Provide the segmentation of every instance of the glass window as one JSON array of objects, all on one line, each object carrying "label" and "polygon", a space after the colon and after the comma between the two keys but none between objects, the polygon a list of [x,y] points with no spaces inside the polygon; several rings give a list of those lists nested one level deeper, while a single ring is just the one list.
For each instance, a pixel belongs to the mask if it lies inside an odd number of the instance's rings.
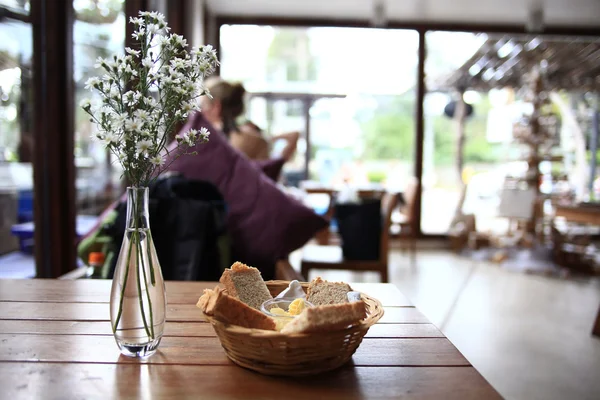
[{"label": "glass window", "polygon": [[[12,232],[13,226],[20,222],[26,223],[33,220],[33,140],[32,36],[31,24],[8,18],[0,20],[0,264],[3,272],[0,277],[26,278],[36,276],[33,257],[33,230],[29,229],[17,238]],[[0,7],[21,8],[21,11],[28,10],[28,2],[13,2],[1,1]]]},{"label": "glass window", "polygon": [[18,13],[27,14],[29,14],[30,10],[30,0],[0,0],[0,7],[3,6],[9,9]]},{"label": "glass window", "polygon": [[[295,169],[309,169],[309,178],[327,185],[336,185],[346,183],[361,185],[375,183],[385,184],[401,189],[413,173],[414,157],[414,113],[418,36],[415,31],[348,28],[290,28],[286,27],[225,25],[221,29],[222,64],[221,73],[225,79],[243,82],[247,90],[260,98],[260,93],[285,93],[286,100],[268,100],[266,104],[273,103],[261,119],[270,126],[269,131],[276,135],[275,125],[298,128],[311,143],[300,143],[298,154],[291,164]],[[305,99],[309,101],[311,121],[306,122]],[[310,148],[309,163],[307,167],[305,153]],[[364,55],[359,49],[370,49]],[[304,131],[307,125],[310,129],[309,135]]]},{"label": "glass window", "polygon": [[76,187],[78,206],[78,214],[98,214],[120,193],[119,184],[121,172],[118,165],[105,150],[101,144],[91,139],[95,126],[89,120],[89,116],[78,106],[82,99],[97,96],[84,88],[86,80],[91,77],[104,75],[101,69],[95,67],[97,57],[105,58],[117,53],[124,53],[125,27],[124,0],[74,0],[75,21],[73,35],[74,39],[75,125],[75,161],[77,169]]}]

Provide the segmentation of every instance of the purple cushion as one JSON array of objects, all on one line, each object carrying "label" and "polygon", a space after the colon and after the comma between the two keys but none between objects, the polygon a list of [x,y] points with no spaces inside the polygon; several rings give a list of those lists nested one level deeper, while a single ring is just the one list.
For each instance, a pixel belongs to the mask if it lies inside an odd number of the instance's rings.
[{"label": "purple cushion", "polygon": [[276,260],[287,257],[290,252],[301,247],[319,231],[327,227],[328,222],[298,201],[283,193],[263,172],[260,165],[252,162],[244,155],[229,144],[224,134],[212,126],[201,114],[197,113],[191,117],[181,131],[184,132],[191,128],[199,130],[204,127],[210,130],[209,142],[198,145],[189,151],[197,151],[198,155],[183,155],[172,162],[168,170],[179,172],[188,178],[212,182],[220,191],[228,205],[227,227],[236,259],[261,269],[267,277],[272,270]]}]

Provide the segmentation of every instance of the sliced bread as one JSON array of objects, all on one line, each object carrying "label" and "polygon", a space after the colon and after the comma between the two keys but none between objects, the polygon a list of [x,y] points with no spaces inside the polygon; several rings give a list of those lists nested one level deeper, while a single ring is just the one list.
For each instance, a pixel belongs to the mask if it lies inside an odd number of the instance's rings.
[{"label": "sliced bread", "polygon": [[272,297],[258,269],[248,266],[240,262],[236,262],[228,269],[224,271],[220,279],[220,283],[223,284],[229,295],[237,298],[244,303],[260,311],[262,303],[272,298]]},{"label": "sliced bread", "polygon": [[347,283],[339,282],[330,282],[322,280],[320,277],[316,277],[310,284],[307,291],[307,301],[316,306],[324,305],[348,303],[348,293],[352,291],[352,289]]},{"label": "sliced bread", "polygon": [[197,305],[204,313],[215,318],[219,321],[248,328],[262,329],[267,330],[275,330],[276,325],[274,320],[261,312],[250,307],[234,297],[227,295],[221,288],[217,287],[214,290],[206,289],[203,294],[199,299]]},{"label": "sliced bread", "polygon": [[281,330],[281,333],[302,333],[331,331],[345,328],[356,323],[365,318],[366,312],[363,300],[354,302],[342,304],[328,305],[324,305],[311,308],[307,308],[298,316]]}]

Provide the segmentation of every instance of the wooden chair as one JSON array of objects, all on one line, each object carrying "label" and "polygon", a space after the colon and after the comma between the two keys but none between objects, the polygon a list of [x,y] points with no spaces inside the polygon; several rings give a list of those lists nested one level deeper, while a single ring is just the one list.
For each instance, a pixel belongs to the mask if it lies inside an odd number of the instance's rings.
[{"label": "wooden chair", "polygon": [[[335,211],[335,198],[338,192],[334,189],[328,188],[307,188],[303,190],[308,194],[323,194],[329,196],[329,205],[324,217],[331,221],[334,217]],[[339,243],[339,237],[331,232],[331,228],[328,227],[316,233],[314,238],[318,245],[326,245]],[[385,192],[383,190],[373,189],[360,189],[357,193],[359,198],[363,199],[368,198],[381,198]]]},{"label": "wooden chair", "polygon": [[301,267],[302,274],[307,280],[309,276],[310,269],[329,269],[359,271],[374,271],[380,273],[382,282],[388,282],[388,257],[391,220],[391,216],[398,203],[398,195],[395,193],[386,193],[382,199],[382,212],[384,220],[383,227],[381,234],[380,249],[379,259],[372,261],[364,261],[344,260],[341,247],[329,245],[324,246],[314,245],[307,245],[303,250],[303,255]]},{"label": "wooden chair", "polygon": [[405,188],[403,194],[405,204],[401,207],[399,212],[394,212],[392,216],[392,224],[400,227],[400,231],[398,235],[402,240],[406,240],[408,244],[408,248],[411,255],[411,260],[414,264],[416,254],[417,230],[415,225],[416,221],[417,203],[417,196],[419,188],[419,181],[414,177],[410,179]]}]

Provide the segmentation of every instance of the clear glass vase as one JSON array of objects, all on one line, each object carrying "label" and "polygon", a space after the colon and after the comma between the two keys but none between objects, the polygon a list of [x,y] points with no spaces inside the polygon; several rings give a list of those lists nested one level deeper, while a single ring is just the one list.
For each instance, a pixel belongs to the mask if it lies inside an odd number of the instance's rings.
[{"label": "clear glass vase", "polygon": [[132,357],[147,357],[155,353],[163,334],[166,315],[166,292],[161,270],[150,230],[148,204],[148,187],[127,187],[127,213],[126,228],[113,279],[110,303],[111,322],[114,335],[122,354]]}]

